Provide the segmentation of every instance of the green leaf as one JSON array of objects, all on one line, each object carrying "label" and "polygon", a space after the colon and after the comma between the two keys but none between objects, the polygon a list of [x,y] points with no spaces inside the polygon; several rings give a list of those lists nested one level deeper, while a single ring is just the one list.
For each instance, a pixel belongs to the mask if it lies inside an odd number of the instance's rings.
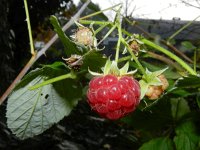
[{"label": "green leaf", "polygon": [[192,93],[180,88],[176,88],[171,92],[174,94],[180,97],[181,96],[182,97],[186,97],[192,94]]},{"label": "green leaf", "polygon": [[143,79],[145,79],[149,85],[153,85],[157,86],[162,85],[162,84],[159,78],[157,77],[160,75],[166,70],[169,68],[164,68],[166,69],[159,70],[154,72],[150,72],[147,68],[146,71],[146,76],[143,76]]},{"label": "green leaf", "polygon": [[197,48],[192,44],[192,43],[188,41],[185,41],[180,44],[185,47],[186,49],[193,50]]},{"label": "green leaf", "polygon": [[200,149],[199,145],[200,137],[197,133],[195,124],[191,121],[186,121],[188,122],[185,122],[176,127],[175,132],[176,130],[176,137],[175,135],[174,140],[176,147],[177,150],[196,150]]},{"label": "green leaf", "polygon": [[161,138],[156,138],[152,140],[151,140],[148,142],[143,144],[139,149],[140,150],[174,150],[173,145],[173,141],[167,137],[159,137]]},{"label": "green leaf", "polygon": [[155,63],[155,65],[153,62],[149,63],[145,61],[141,61],[142,65],[151,70],[151,71],[155,71],[160,70],[165,67],[167,67],[161,63],[157,64],[159,63]]},{"label": "green leaf", "polygon": [[40,69],[37,69],[31,72],[18,84],[13,93],[9,96],[8,100],[6,116],[7,116],[7,124],[10,129],[15,135],[21,139],[25,139],[40,134],[49,128],[54,124],[58,122],[66,116],[69,115],[72,110],[76,105],[81,95],[81,90],[74,81],[70,79],[62,80],[62,82],[58,82],[41,87],[35,90],[28,90],[29,87],[43,82],[48,79],[62,74],[67,73],[64,71],[60,71],[50,68],[44,68]]},{"label": "green leaf", "polygon": [[192,134],[196,134],[197,133],[195,124],[191,121],[188,121],[184,122],[177,126],[175,130],[177,135],[182,134],[180,133]]},{"label": "green leaf", "polygon": [[168,69],[168,67],[165,68],[154,72],[152,73],[156,76],[159,76],[160,75]]},{"label": "green leaf", "polygon": [[106,62],[106,63],[103,69],[103,73],[106,75],[110,73],[109,72],[111,67],[112,61],[111,63],[110,57]]},{"label": "green leaf", "polygon": [[[146,109],[142,109],[147,106],[145,104],[144,107],[140,106],[143,105],[143,101],[141,101],[139,107],[130,115],[126,117],[128,120],[128,124],[138,131],[144,131],[144,134],[150,133],[152,135],[150,139],[154,136],[163,133],[163,129],[169,128],[170,125],[173,124],[173,119],[171,115],[171,107],[169,99],[169,97],[166,97],[160,100],[148,110]],[[142,136],[145,138],[146,138],[146,136]],[[127,123],[126,120],[125,122]]]},{"label": "green leaf", "polygon": [[[158,64],[158,63],[153,64],[153,62],[149,63],[142,61],[142,64],[148,68],[152,71],[153,71],[153,72],[158,70],[162,70],[162,68],[166,68],[166,65],[164,65],[161,63]],[[168,78],[172,79],[176,79],[181,77],[179,73],[175,72],[174,71],[172,67],[170,67],[163,73],[166,77],[166,78],[170,79]]]},{"label": "green leaf", "polygon": [[50,18],[51,23],[53,26],[55,31],[58,35],[62,42],[66,50],[66,53],[68,57],[72,55],[73,54],[79,54],[81,53],[76,46],[75,43],[74,43],[66,36],[61,27],[56,17],[52,15]]},{"label": "green leaf", "polygon": [[96,76],[102,76],[103,74],[91,71],[88,67],[88,71],[91,75]]},{"label": "green leaf", "polygon": [[190,109],[186,100],[182,98],[177,98],[179,99],[171,99],[171,110],[173,118],[177,120],[181,119],[181,117],[182,117],[186,114],[190,112]]},{"label": "green leaf", "polygon": [[178,80],[177,81],[175,86],[181,88],[196,88],[200,87],[200,77],[191,75],[190,76],[182,78],[181,78]]},{"label": "green leaf", "polygon": [[68,69],[66,70],[70,71],[69,67],[63,62],[55,61],[57,62],[52,63],[54,64],[43,65],[43,67],[48,67],[54,69],[59,69],[57,70],[64,69]]},{"label": "green leaf", "polygon": [[83,70],[88,70],[89,67],[90,69],[91,70],[96,72],[97,71],[103,71],[99,69],[102,67],[103,67],[104,64],[105,66],[106,60],[106,58],[103,58],[102,54],[97,53],[99,52],[94,51],[90,53],[84,57],[83,64],[81,68]]},{"label": "green leaf", "polygon": [[111,65],[109,74],[111,74],[119,76],[120,75],[120,71],[117,65],[117,62],[116,61],[112,61],[112,64]]},{"label": "green leaf", "polygon": [[146,92],[147,92],[149,86],[150,85],[143,80],[140,80],[139,82],[141,89],[141,94],[140,99],[144,99],[142,98],[144,97]]},{"label": "green leaf", "polygon": [[179,134],[181,135],[175,137],[174,140],[176,146],[176,150],[197,150],[195,144],[196,143],[193,143],[187,135],[188,134],[181,133],[183,134]]},{"label": "green leaf", "polygon": [[129,66],[129,62],[127,62],[120,70],[120,75],[126,74],[128,72]]},{"label": "green leaf", "polygon": [[[152,75],[151,78],[150,78],[150,75],[148,79],[148,83],[149,85],[159,86],[159,85],[162,85],[162,83],[158,77]],[[150,80],[150,79],[152,79]]]}]

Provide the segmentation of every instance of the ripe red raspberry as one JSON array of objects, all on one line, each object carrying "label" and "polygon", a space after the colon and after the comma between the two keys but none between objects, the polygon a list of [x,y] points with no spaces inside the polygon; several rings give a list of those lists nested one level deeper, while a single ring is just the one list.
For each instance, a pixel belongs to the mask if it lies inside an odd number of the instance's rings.
[{"label": "ripe red raspberry", "polygon": [[95,77],[90,81],[89,86],[88,93],[87,91],[88,102],[93,110],[94,110],[98,113],[103,117],[113,120],[119,119],[120,118],[135,110],[136,106],[139,104],[140,100],[140,87],[138,81],[131,77],[127,76],[118,77],[113,75],[107,75],[99,77]]}]

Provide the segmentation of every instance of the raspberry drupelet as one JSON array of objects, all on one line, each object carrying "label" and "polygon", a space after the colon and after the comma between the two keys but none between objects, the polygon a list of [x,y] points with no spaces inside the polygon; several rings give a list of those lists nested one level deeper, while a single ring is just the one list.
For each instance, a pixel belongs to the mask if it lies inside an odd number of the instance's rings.
[{"label": "raspberry drupelet", "polygon": [[111,120],[116,120],[122,117],[123,117],[129,113],[134,111],[137,105],[139,104],[140,100],[140,87],[138,81],[133,78],[134,77],[128,76],[121,76],[119,77],[114,75],[108,74],[108,75],[97,77],[95,77],[90,81],[89,86],[88,93],[87,91],[88,102],[93,110],[100,114],[100,116],[107,118]]}]

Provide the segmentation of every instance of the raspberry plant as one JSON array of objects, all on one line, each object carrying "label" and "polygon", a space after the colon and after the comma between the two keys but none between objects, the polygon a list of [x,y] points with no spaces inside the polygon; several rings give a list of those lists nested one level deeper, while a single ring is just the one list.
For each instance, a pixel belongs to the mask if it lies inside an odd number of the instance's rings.
[{"label": "raspberry plant", "polygon": [[[102,11],[86,16],[74,22],[78,28],[75,34],[70,38],[64,33],[56,17],[52,16],[50,19],[55,31],[60,38],[65,48],[65,54],[60,62],[56,62],[31,71],[20,81],[9,96],[7,104],[7,124],[11,131],[20,139],[26,139],[40,134],[70,114],[73,109],[78,103],[79,100],[87,100],[92,110],[96,111],[100,116],[112,120],[117,120],[128,115],[128,117],[121,119],[121,123],[131,124],[138,132],[137,138],[141,138],[143,144],[139,150],[154,149],[166,149],[173,150],[174,148],[184,150],[194,150],[199,148],[200,135],[196,131],[196,125],[194,119],[190,114],[193,113],[199,114],[199,108],[192,112],[191,107],[186,99],[191,97],[196,99],[195,106],[200,107],[199,94],[200,80],[198,72],[199,66],[194,62],[194,69],[180,58],[168,50],[140,35],[133,34],[121,28],[121,4],[110,9],[115,9],[116,16],[114,21],[107,21],[85,20],[90,17],[102,13]],[[181,71],[174,72],[175,65],[169,68],[165,63],[157,66],[145,61],[145,55],[153,54],[148,51],[157,51],[161,53],[178,64]],[[117,32],[117,36],[118,40],[115,51],[113,53],[115,57],[109,56],[105,56],[103,49],[99,47],[102,43],[113,32]],[[107,27],[109,30],[98,43],[97,35]],[[31,53],[34,55],[33,43],[31,41]],[[92,115],[99,117],[96,113]],[[29,34],[31,40],[31,31]],[[153,137],[157,137],[151,140],[149,140]],[[29,32],[31,30],[29,24]],[[86,88],[88,90],[81,90]],[[87,84],[84,84],[86,80]]]}]

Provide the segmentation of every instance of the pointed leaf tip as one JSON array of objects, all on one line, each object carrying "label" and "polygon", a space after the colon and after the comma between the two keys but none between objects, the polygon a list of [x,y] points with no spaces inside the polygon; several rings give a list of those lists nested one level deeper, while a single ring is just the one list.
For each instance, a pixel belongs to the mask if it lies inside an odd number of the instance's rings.
[{"label": "pointed leaf tip", "polygon": [[106,62],[105,66],[103,70],[104,75],[109,74],[112,62],[111,63],[110,57]]},{"label": "pointed leaf tip", "polygon": [[129,62],[127,62],[120,70],[120,75],[126,74],[128,72],[129,66]]},{"label": "pointed leaf tip", "polygon": [[102,76],[102,74],[95,72],[91,71],[88,67],[88,71],[91,75],[96,76]]},{"label": "pointed leaf tip", "polygon": [[141,92],[140,99],[143,99],[145,95],[146,91],[147,92],[149,86],[150,85],[143,80],[140,80],[139,83],[140,84]]},{"label": "pointed leaf tip", "polygon": [[112,61],[112,63],[110,67],[110,71],[109,74],[112,74],[118,76],[120,75],[120,71],[117,65],[117,62],[116,61]]},{"label": "pointed leaf tip", "polygon": [[168,67],[164,68],[164,69],[153,72],[156,76],[159,76],[160,75],[168,69]]}]

